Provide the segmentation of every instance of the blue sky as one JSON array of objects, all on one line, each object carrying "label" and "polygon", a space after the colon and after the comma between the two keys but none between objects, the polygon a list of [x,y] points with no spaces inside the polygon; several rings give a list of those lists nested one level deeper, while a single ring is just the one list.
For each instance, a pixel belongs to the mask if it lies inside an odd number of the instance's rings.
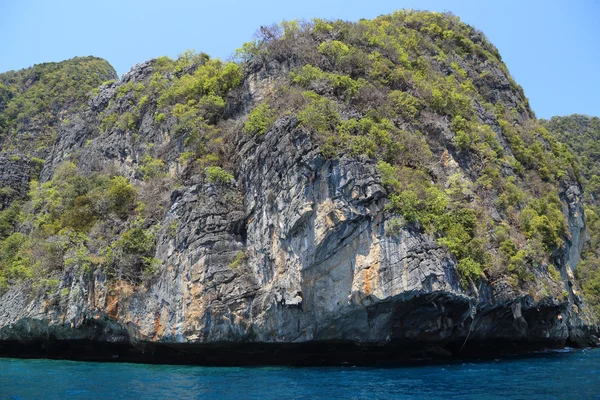
[{"label": "blue sky", "polygon": [[205,1],[184,0],[99,0],[93,1],[71,0],[0,0],[0,71],[24,68],[40,62],[58,61],[76,56],[94,55],[107,59],[121,75],[136,63],[162,55],[175,57],[187,48],[206,52],[212,56],[226,58],[244,42],[250,40],[258,27],[278,22],[284,19],[337,18],[348,20],[373,17],[403,8],[453,12],[466,22],[483,31],[498,48],[516,81],[522,85],[537,116],[541,118],[578,113],[600,116],[600,0],[498,0],[494,1],[474,0],[455,1],[441,0],[362,0],[241,1],[235,0]]}]

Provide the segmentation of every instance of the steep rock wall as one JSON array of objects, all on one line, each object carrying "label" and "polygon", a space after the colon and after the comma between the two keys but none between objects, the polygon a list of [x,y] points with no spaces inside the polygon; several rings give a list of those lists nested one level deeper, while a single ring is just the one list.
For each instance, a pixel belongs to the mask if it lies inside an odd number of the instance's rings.
[{"label": "steep rock wall", "polygon": [[[559,346],[569,340],[569,334],[584,326],[568,300],[535,302],[531,297],[512,293],[509,284],[480,285],[477,298],[462,289],[452,257],[428,235],[407,228],[393,235],[386,233],[385,189],[380,185],[373,165],[353,159],[324,160],[307,132],[298,127],[294,117],[281,120],[266,134],[243,142],[240,149],[240,177],[235,185],[220,188],[208,183],[175,190],[165,224],[177,221],[176,233],[161,232],[156,255],[165,265],[145,290],[123,284],[110,285],[100,271],[88,278],[65,272],[59,289],[68,288],[68,296],[40,294],[32,297],[24,287],[13,287],[0,302],[0,340],[88,340],[144,346],[150,344],[267,343],[292,343],[318,341],[348,341],[365,344],[414,343],[455,347],[467,340],[484,344],[499,340]],[[232,268],[232,262],[241,251],[244,260]],[[573,235],[571,246],[577,249],[581,236]],[[571,209],[578,210],[577,197],[572,197]],[[569,229],[582,229],[576,222]]]},{"label": "steep rock wall", "polygon": [[[188,171],[177,161],[186,145],[184,135],[176,135],[176,118],[169,115],[161,125],[156,122],[157,97],[141,104],[134,91],[120,90],[127,85],[148,84],[158,69],[156,60],[140,64],[118,82],[103,85],[85,108],[61,125],[40,175],[41,182],[49,182],[59,164],[74,159],[83,176],[109,168],[143,185],[139,167],[150,148],[163,159],[170,175],[182,177],[180,186],[169,192],[165,217],[157,223],[155,258],[161,262],[156,274],[142,284],[116,279],[101,267],[85,273],[75,264],[58,273],[58,287],[46,292],[28,281],[14,283],[0,299],[0,355],[30,344],[38,350],[54,346],[85,343],[120,354],[129,351],[144,352],[149,362],[155,354],[170,362],[169,351],[191,357],[219,349],[234,350],[251,358],[270,353],[269,362],[291,362],[289,348],[299,358],[315,344],[321,354],[328,348],[350,343],[354,353],[368,347],[376,359],[390,348],[420,356],[460,354],[463,348],[522,348],[595,344],[597,328],[577,290],[573,274],[586,236],[580,184],[565,177],[558,192],[568,233],[551,257],[562,277],[552,280],[549,264],[532,266],[529,291],[524,291],[503,275],[473,281],[461,280],[456,258],[432,235],[416,224],[398,225],[374,158],[361,155],[323,156],[321,136],[301,125],[293,113],[279,118],[262,134],[242,133],[243,122],[255,105],[273,95],[274,87],[302,62],[290,58],[249,64],[242,84],[229,94],[224,113],[235,134],[231,142],[235,179],[218,185]],[[448,115],[423,109],[418,127],[437,161],[430,166],[429,176],[443,181],[452,174],[475,183],[481,172],[473,152],[459,151],[453,141],[456,134]],[[475,82],[486,100],[515,110],[515,124],[527,124],[534,117],[505,71],[468,57],[472,65],[461,63],[469,75],[490,83]],[[31,172],[29,158],[22,161],[0,158],[0,178],[24,197]],[[487,127],[507,158],[514,156],[510,142],[490,108],[472,100],[476,120]],[[107,115],[123,116],[134,111],[140,114],[134,128],[103,127]],[[508,219],[496,205],[497,194],[492,193],[481,205],[496,223]],[[503,163],[501,174],[516,177],[513,166]],[[343,110],[344,117],[361,115],[349,106]],[[310,88],[328,95],[328,89],[314,82]],[[164,74],[167,81],[186,71]],[[408,131],[415,121],[398,122]],[[57,355],[77,357],[66,351]]]}]

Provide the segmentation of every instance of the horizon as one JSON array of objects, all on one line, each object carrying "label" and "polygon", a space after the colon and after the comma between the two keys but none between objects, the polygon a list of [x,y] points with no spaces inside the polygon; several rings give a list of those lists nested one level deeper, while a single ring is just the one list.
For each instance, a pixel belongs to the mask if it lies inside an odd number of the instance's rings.
[{"label": "horizon", "polygon": [[[390,1],[374,1],[365,9],[347,6],[358,1],[343,2],[338,0],[319,5],[313,0],[304,2],[299,9],[277,4],[270,0],[266,0],[254,5],[233,1],[220,5],[208,4],[198,5],[188,1],[178,2],[192,11],[199,7],[207,9],[213,18],[195,35],[190,34],[190,27],[172,26],[167,29],[136,30],[138,25],[133,24],[127,28],[134,33],[141,32],[150,38],[137,42],[135,48],[127,49],[115,46],[107,46],[110,42],[83,35],[70,45],[51,48],[42,45],[46,41],[52,41],[70,31],[63,25],[42,36],[25,38],[24,46],[17,40],[9,44],[9,48],[0,62],[0,72],[23,69],[46,62],[58,62],[77,57],[93,56],[107,60],[121,77],[137,64],[162,56],[174,58],[189,48],[216,58],[227,59],[244,43],[251,40],[261,25],[270,25],[284,20],[321,18],[354,21],[370,19],[402,9],[426,10],[436,12],[451,12],[464,22],[483,32],[498,49],[513,78],[522,86],[533,110],[538,118],[549,119],[553,116],[562,116],[576,114],[600,116],[598,93],[600,89],[600,78],[596,72],[600,67],[600,55],[592,48],[599,45],[592,38],[600,36],[600,27],[593,25],[593,15],[600,11],[600,5],[593,4],[593,0],[584,0],[575,6],[562,1],[541,2],[537,0],[523,4],[513,0],[499,7],[478,4],[479,10],[474,10],[475,0],[453,2],[452,8],[444,8],[452,2],[445,0],[409,0],[394,4]],[[112,7],[91,5],[84,9],[72,0],[66,0],[57,5],[43,4],[42,0],[29,0],[16,5],[0,5],[0,21],[4,22],[2,31],[5,37],[18,37],[15,32],[22,32],[27,24],[35,25],[41,32],[53,13],[66,9],[65,19],[83,14],[94,8],[101,11]],[[218,35],[202,34],[203,30],[223,29],[223,18],[233,19],[228,27],[234,26],[233,31]],[[144,10],[145,22],[169,19],[161,12]],[[134,0],[122,5],[115,0],[109,0],[123,7],[141,5],[152,8],[161,2],[156,0],[146,3],[139,0]],[[133,36],[122,26],[118,29],[110,30],[107,34],[127,39]],[[506,24],[499,22],[507,11],[515,18],[509,22],[519,29],[506,30]],[[226,5],[238,3],[238,14],[226,15]],[[13,17],[24,14],[23,9],[35,11],[26,22]],[[539,15],[535,20],[528,17],[533,10]],[[335,15],[330,15],[336,3],[340,3]],[[496,13],[496,18],[484,9],[489,8]],[[542,53],[544,63],[535,63]],[[562,29],[550,29],[559,25],[563,23]],[[21,51],[25,47],[39,50]],[[168,40],[176,35],[177,41]],[[120,14],[127,14],[125,7]],[[541,36],[547,40],[535,40]],[[171,6],[168,11],[178,10]]]}]

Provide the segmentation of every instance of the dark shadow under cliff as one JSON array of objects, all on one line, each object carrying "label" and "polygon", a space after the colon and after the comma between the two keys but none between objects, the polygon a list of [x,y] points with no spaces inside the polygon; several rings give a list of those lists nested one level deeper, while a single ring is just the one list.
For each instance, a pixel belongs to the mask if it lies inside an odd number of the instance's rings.
[{"label": "dark shadow under cliff", "polygon": [[143,347],[136,347],[126,344],[115,344],[85,340],[62,341],[58,340],[39,340],[26,342],[8,341],[0,343],[0,357],[64,359],[83,361],[124,362],[159,364],[206,365],[219,366],[285,365],[302,366],[371,365],[424,364],[441,361],[454,361],[504,357],[524,354],[551,349],[561,348],[565,345],[577,345],[573,343],[535,343],[520,341],[499,340],[483,342],[469,341],[464,346],[457,342],[434,345],[430,343],[411,342],[393,343],[382,345],[361,345],[350,342],[318,342],[269,344],[249,343],[198,345],[184,344],[180,345],[148,344]]}]

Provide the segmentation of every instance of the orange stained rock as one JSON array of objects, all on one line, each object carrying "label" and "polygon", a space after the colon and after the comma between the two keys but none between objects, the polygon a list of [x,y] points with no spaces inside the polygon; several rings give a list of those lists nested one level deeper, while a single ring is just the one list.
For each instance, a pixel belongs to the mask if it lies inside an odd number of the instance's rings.
[{"label": "orange stained rock", "polygon": [[159,338],[164,336],[164,332],[167,324],[168,310],[164,307],[160,311],[155,312],[154,325],[154,332],[153,341],[155,341]]},{"label": "orange stained rock", "polygon": [[440,158],[442,163],[443,163],[444,167],[448,167],[450,159],[449,154],[447,149],[445,149]]},{"label": "orange stained rock", "polygon": [[118,305],[119,299],[118,294],[113,294],[108,296],[108,298],[106,311],[108,316],[112,319],[116,320],[118,317]]},{"label": "orange stained rock", "polygon": [[160,321],[160,316],[159,312],[157,312],[155,313],[154,322],[154,335],[152,340],[155,341],[156,341],[159,333],[162,329],[162,327]]}]

